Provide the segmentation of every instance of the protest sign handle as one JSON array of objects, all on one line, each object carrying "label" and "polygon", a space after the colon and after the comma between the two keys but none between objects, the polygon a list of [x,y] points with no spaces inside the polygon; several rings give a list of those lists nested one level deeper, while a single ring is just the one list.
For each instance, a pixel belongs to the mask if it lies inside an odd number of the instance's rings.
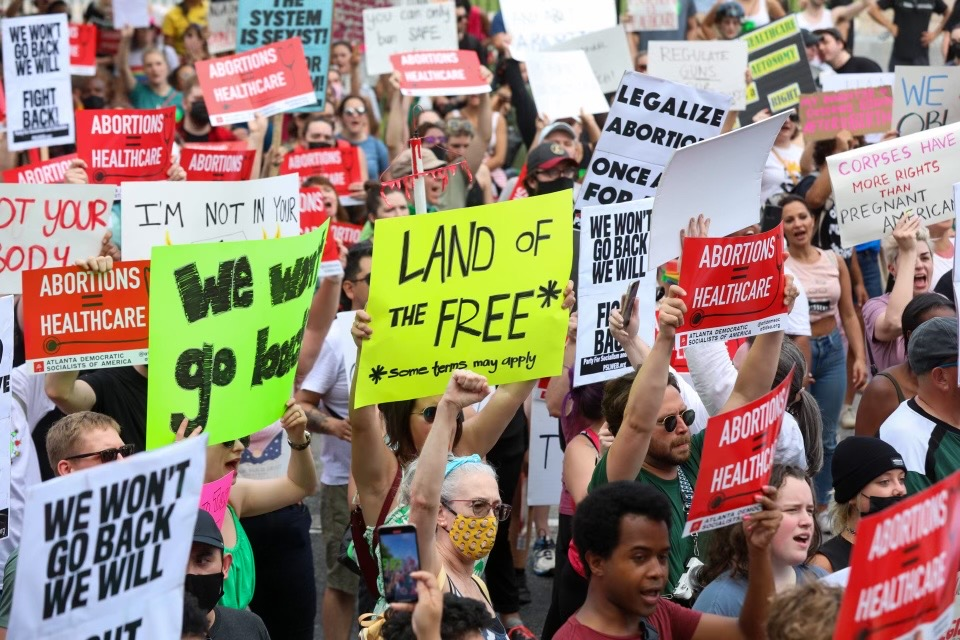
[{"label": "protest sign handle", "polygon": [[420,215],[425,214],[427,211],[425,188],[425,180],[422,171],[422,151],[421,140],[418,138],[411,138],[410,142],[411,154],[412,174],[414,177],[414,194],[415,214]]},{"label": "protest sign handle", "polygon": [[45,146],[40,148],[39,152],[40,156],[40,161],[45,162],[50,159],[49,152],[49,147]]}]

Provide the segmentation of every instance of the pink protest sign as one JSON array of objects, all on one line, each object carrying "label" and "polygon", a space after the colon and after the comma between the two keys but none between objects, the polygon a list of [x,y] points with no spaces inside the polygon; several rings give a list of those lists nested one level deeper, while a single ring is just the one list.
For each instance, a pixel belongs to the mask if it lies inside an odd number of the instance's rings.
[{"label": "pink protest sign", "polygon": [[218,528],[221,528],[225,517],[231,488],[234,480],[235,472],[230,472],[218,480],[203,485],[200,498],[200,508],[208,512],[213,516]]}]

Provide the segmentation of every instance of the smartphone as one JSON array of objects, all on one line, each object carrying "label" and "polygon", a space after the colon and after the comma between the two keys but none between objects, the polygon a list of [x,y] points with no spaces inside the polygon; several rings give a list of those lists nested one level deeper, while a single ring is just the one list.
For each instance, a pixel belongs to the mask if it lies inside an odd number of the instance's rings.
[{"label": "smartphone", "polygon": [[621,306],[621,311],[624,322],[624,327],[629,325],[633,310],[636,301],[638,290],[641,282],[637,280],[629,283],[623,302]]},{"label": "smartphone", "polygon": [[415,602],[417,598],[416,582],[410,575],[421,568],[415,525],[386,525],[378,527],[382,576],[383,576],[384,596],[387,602]]}]

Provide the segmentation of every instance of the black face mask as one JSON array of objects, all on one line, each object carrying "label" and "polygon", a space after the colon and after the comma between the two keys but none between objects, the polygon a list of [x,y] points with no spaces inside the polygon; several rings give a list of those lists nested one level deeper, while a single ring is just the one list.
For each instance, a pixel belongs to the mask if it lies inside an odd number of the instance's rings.
[{"label": "black face mask", "polygon": [[317,141],[312,141],[307,143],[308,149],[320,149],[331,148],[335,145],[333,142]]},{"label": "black face mask", "polygon": [[539,182],[536,189],[536,195],[544,195],[562,191],[573,188],[574,180],[571,178],[560,177],[550,182]]},{"label": "black face mask", "polygon": [[189,114],[192,121],[201,126],[206,126],[210,122],[208,110],[204,101],[200,100],[192,103],[190,106]]},{"label": "black face mask", "polygon": [[435,156],[441,161],[446,162],[447,160],[447,154],[446,150],[438,145],[438,146],[431,148]]},{"label": "black face mask", "polygon": [[185,582],[185,591],[197,597],[199,608],[207,613],[214,608],[224,592],[223,586],[224,582],[224,577],[222,572],[210,574],[204,575],[187,574]]},{"label": "black face mask", "polygon": [[93,110],[97,110],[106,108],[106,103],[104,98],[99,96],[92,95],[83,99],[82,103],[85,109]]},{"label": "black face mask", "polygon": [[869,514],[874,514],[900,502],[907,496],[904,495],[897,496],[882,497],[870,496],[866,496],[869,501]]}]

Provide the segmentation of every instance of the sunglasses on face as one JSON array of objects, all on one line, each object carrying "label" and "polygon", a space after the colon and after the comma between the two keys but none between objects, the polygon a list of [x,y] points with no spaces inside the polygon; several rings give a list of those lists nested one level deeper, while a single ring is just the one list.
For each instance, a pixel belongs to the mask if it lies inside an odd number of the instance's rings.
[{"label": "sunglasses on face", "polygon": [[135,452],[135,445],[131,444],[127,444],[120,447],[107,449],[95,452],[79,454],[67,457],[66,460],[71,460],[95,456],[99,456],[101,463],[107,463],[116,460],[118,456],[127,457],[131,455]]},{"label": "sunglasses on face", "polygon": [[[462,502],[469,503],[474,517],[484,517],[491,513],[501,522],[506,521],[509,517],[512,511],[511,505],[501,503],[499,504],[494,504],[485,499],[475,498],[477,499],[470,499],[450,500],[446,503]],[[447,504],[442,505],[452,512],[457,513]]]},{"label": "sunglasses on face", "polygon": [[[251,441],[250,436],[247,436],[239,438],[240,443],[246,448],[249,447]],[[236,439],[234,440],[230,440],[222,443],[223,446],[228,449],[232,449],[235,445]]]},{"label": "sunglasses on face", "polygon": [[683,420],[684,424],[688,426],[692,424],[696,416],[695,410],[691,409],[687,409],[677,414],[667,416],[657,421],[657,424],[663,425],[665,430],[669,433],[672,433],[677,427],[678,423],[677,421],[678,417]]},{"label": "sunglasses on face", "polygon": [[[437,411],[437,406],[429,406],[418,412],[414,412],[413,415],[419,415],[429,424],[433,424]],[[462,423],[464,419],[463,411],[458,413],[457,419],[458,423]]]},{"label": "sunglasses on face", "polygon": [[345,116],[361,116],[366,114],[366,108],[361,106],[362,107],[350,108],[346,108],[342,111]]},{"label": "sunglasses on face", "polygon": [[447,140],[447,136],[427,136],[422,139],[424,144],[429,147],[446,144]]}]

